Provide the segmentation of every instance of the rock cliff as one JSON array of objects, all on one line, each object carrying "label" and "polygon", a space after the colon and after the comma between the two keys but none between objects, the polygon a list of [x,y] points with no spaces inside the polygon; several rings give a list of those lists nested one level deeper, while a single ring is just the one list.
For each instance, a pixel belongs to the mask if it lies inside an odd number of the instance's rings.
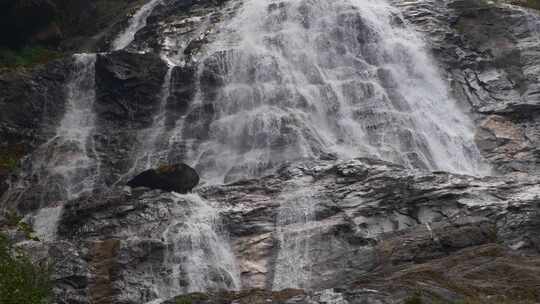
[{"label": "rock cliff", "polygon": [[[74,31],[65,42],[66,48],[100,52],[56,60],[30,70],[0,71],[0,208],[5,214],[17,212],[38,238],[30,240],[0,215],[0,229],[39,259],[53,259],[54,303],[205,303],[374,304],[407,303],[536,303],[540,301],[540,76],[540,14],[532,4],[457,0],[372,1],[364,0],[340,0],[327,5],[318,1],[205,1],[168,0],[154,2],[112,1],[110,13],[134,10],[132,14],[99,15],[99,24],[83,33]],[[127,183],[145,170],[183,162],[196,168],[202,180],[192,193],[180,194]],[[85,17],[63,20],[64,24],[87,24],[105,2],[40,2],[54,4],[54,13],[71,4]],[[123,28],[133,28],[118,50],[112,51]]]}]

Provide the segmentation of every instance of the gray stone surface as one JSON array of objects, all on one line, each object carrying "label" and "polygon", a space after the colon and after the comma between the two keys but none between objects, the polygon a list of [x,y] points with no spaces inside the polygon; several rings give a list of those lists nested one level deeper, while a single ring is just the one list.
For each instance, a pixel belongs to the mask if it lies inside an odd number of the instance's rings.
[{"label": "gray stone surface", "polygon": [[[195,193],[182,196],[158,190],[124,188],[126,173],[145,137],[138,136],[154,123],[153,118],[159,107],[167,67],[157,54],[162,52],[184,65],[173,68],[170,95],[166,101],[165,131],[172,129],[195,95],[196,60],[200,47],[214,38],[213,25],[236,11],[234,5],[226,12],[221,1],[175,1],[157,7],[128,50],[150,52],[146,54],[123,52],[99,55],[96,67],[96,100],[97,126],[93,134],[102,169],[102,187],[64,204],[56,241],[24,241],[24,236],[0,218],[0,228],[42,259],[47,254],[56,262],[54,272],[56,303],[146,303],[164,295],[159,286],[187,288],[185,263],[179,262],[177,283],[168,279],[175,274],[170,261],[176,245],[167,237],[171,227],[185,227],[193,214],[192,201],[200,199],[219,215],[219,236],[229,245],[236,260],[242,291],[221,292],[215,288],[207,295],[193,294],[174,299],[175,295],[165,294],[169,304],[183,299],[192,303],[239,303],[379,304],[400,303],[417,291],[425,303],[452,302],[477,297],[515,301],[540,299],[538,288],[540,280],[540,225],[539,130],[540,18],[537,11],[483,1],[447,0],[392,1],[402,9],[404,19],[424,34],[433,54],[450,83],[455,97],[476,121],[476,143],[499,175],[492,177],[474,177],[437,172],[418,171],[373,159],[309,161],[284,165],[272,175],[230,184],[195,188]],[[72,61],[64,59],[32,71],[0,74],[0,132],[2,148],[22,144],[28,153],[51,138],[65,108],[64,87]],[[0,209],[16,209],[28,220],[38,211],[27,207],[41,196],[37,188],[31,188],[23,200],[3,198]],[[208,269],[213,286],[231,286],[234,279],[218,266]],[[185,117],[186,124],[204,123],[214,113],[211,106],[202,106]],[[15,184],[18,174],[31,169],[31,154],[13,171],[2,178]],[[205,94],[212,94],[212,76],[203,83]],[[284,281],[300,289],[277,291]],[[288,282],[285,270],[293,272],[300,280]],[[284,246],[283,237],[293,238],[293,247]],[[300,216],[299,226],[289,225],[293,216]],[[171,147],[180,157],[184,147]],[[290,261],[282,255],[285,249],[291,251]],[[176,38],[171,46],[165,38]],[[202,139],[206,134],[189,134]]]}]

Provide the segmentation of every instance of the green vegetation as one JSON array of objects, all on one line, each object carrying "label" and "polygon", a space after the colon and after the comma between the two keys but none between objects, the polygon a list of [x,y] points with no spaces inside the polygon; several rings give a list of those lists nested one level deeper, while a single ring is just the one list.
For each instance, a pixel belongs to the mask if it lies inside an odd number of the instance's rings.
[{"label": "green vegetation", "polygon": [[0,68],[9,68],[32,67],[37,65],[46,63],[52,60],[60,58],[63,55],[59,52],[42,47],[38,46],[34,46],[32,47],[25,47],[19,50],[15,50],[7,48],[0,48]]},{"label": "green vegetation", "polygon": [[194,294],[183,295],[177,296],[175,299],[175,303],[178,304],[196,304],[209,299],[208,295],[200,293],[192,293]]},{"label": "green vegetation", "polygon": [[[16,168],[17,165],[20,158],[25,154],[24,152],[24,148],[21,146],[10,146],[12,147],[0,148],[0,171],[4,170],[11,171]],[[0,62],[0,66],[1,68],[1,64]]]},{"label": "green vegetation", "polygon": [[516,4],[527,7],[536,9],[540,9],[540,0],[525,0],[521,1],[515,1],[517,2]]},{"label": "green vegetation", "polygon": [[176,304],[192,304],[192,300],[188,298],[177,298],[176,300]]},{"label": "green vegetation", "polygon": [[419,292],[415,292],[415,293],[404,301],[404,304],[423,304],[423,302],[421,296]]},{"label": "green vegetation", "polygon": [[52,285],[50,279],[50,266],[34,262],[20,249],[13,246],[13,245],[5,235],[0,233],[0,303],[7,304],[48,304],[52,294]]},{"label": "green vegetation", "polygon": [[22,217],[17,214],[17,212],[13,211],[6,211],[4,215],[7,221],[7,226],[11,228],[17,228],[17,230],[21,232],[25,235],[26,239],[37,241],[41,241],[35,236],[35,232],[31,226],[27,223],[22,221]]},{"label": "green vegetation", "polygon": [[16,167],[18,159],[15,157],[11,155],[6,155],[0,154],[0,168],[5,169],[10,171],[14,169]]}]

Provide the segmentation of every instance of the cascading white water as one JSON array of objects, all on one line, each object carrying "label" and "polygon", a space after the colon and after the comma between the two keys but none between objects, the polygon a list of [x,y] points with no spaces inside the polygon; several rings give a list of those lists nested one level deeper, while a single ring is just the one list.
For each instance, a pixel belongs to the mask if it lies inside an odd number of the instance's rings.
[{"label": "cascading white water", "polygon": [[52,159],[47,160],[49,171],[62,176],[68,194],[67,199],[74,199],[84,192],[93,190],[99,178],[100,172],[100,166],[92,134],[95,128],[96,115],[93,108],[96,96],[95,85],[95,72],[96,54],[76,54],[75,59],[75,64],[72,76],[67,85],[67,110],[57,131],[57,140],[55,144],[56,150]]},{"label": "cascading white water", "polygon": [[147,19],[158,4],[162,3],[163,0],[151,0],[140,8],[133,16],[130,20],[127,28],[113,41],[112,46],[112,50],[121,50],[129,46],[134,39],[135,35],[138,31],[146,26]]},{"label": "cascading white water", "polygon": [[[151,303],[160,303],[164,300],[183,293],[200,292],[225,289],[232,290],[240,288],[240,276],[232,250],[220,226],[220,217],[216,210],[199,196],[194,194],[178,195],[177,200],[178,207],[172,210],[172,222],[168,224],[167,228],[162,236],[168,247],[164,267],[167,273],[154,288],[158,298]],[[133,165],[123,177],[131,177],[135,174],[167,162],[168,149],[164,148],[166,144],[165,131],[166,108],[169,97],[172,74],[174,66],[169,58],[162,56],[169,65],[162,87],[160,107],[154,117],[152,126],[144,131],[139,135],[142,146],[137,152]],[[152,0],[141,8],[132,19],[130,25],[113,43],[113,50],[125,49],[133,40],[135,33],[146,25],[146,19],[162,0]]]},{"label": "cascading white water", "polygon": [[[95,114],[93,110],[95,98],[95,70],[96,54],[78,54],[74,56],[75,61],[73,71],[66,88],[66,112],[57,130],[56,137],[44,147],[49,157],[39,165],[44,167],[45,173],[51,177],[60,176],[62,180],[59,186],[64,188],[67,200],[77,198],[82,192],[93,190],[99,175],[99,162],[91,134],[95,127]],[[39,209],[34,218],[33,225],[38,237],[46,241],[54,241],[56,237],[56,230],[62,213],[63,205]],[[46,178],[44,183],[49,183],[53,178]]]},{"label": "cascading white water", "polygon": [[165,283],[157,287],[159,298],[166,299],[182,293],[200,292],[225,289],[231,290],[240,289],[240,276],[233,253],[222,228],[218,212],[209,203],[196,194],[176,195],[177,209],[171,210],[173,221],[163,233],[162,239],[166,241],[168,248],[164,267],[168,270],[167,275],[163,279]]},{"label": "cascading white water", "polygon": [[274,275],[272,287],[273,290],[282,290],[288,288],[293,288],[308,289],[310,281],[312,280],[310,268],[312,264],[310,248],[310,236],[312,231],[317,229],[320,224],[315,219],[315,209],[318,202],[313,195],[312,189],[305,187],[295,187],[301,189],[286,191],[278,198],[280,205],[276,220],[276,234],[275,238],[278,244],[278,255],[275,262]]},{"label": "cascading white water", "polygon": [[95,126],[95,114],[93,109],[95,98],[95,70],[96,54],[76,54],[74,58],[73,69],[66,85],[65,94],[66,98],[64,115],[56,131],[56,136],[38,148],[36,152],[26,161],[30,166],[24,166],[18,184],[11,186],[5,198],[9,202],[23,202],[27,206],[38,209],[32,217],[33,227],[39,237],[46,241],[51,241],[55,239],[57,225],[61,215],[64,202],[79,197],[83,192],[92,191],[95,187],[100,175],[100,165],[92,136]]},{"label": "cascading white water", "polygon": [[[96,54],[76,54],[74,58],[73,70],[66,86],[65,114],[56,130],[56,136],[38,148],[30,160],[31,166],[29,170],[24,170],[17,186],[9,190],[14,193],[15,197],[8,196],[8,200],[19,201],[29,187],[38,188],[41,195],[40,206],[45,208],[50,202],[74,199],[84,192],[93,190],[100,174],[99,162],[92,135],[95,125],[95,114],[93,110],[95,98],[95,70]],[[27,182],[31,179],[35,184]]]},{"label": "cascading white water", "polygon": [[384,0],[292,0],[277,2],[269,0],[247,0],[234,18],[223,25],[213,43],[207,46],[199,60],[199,93],[192,104],[191,111],[197,115],[204,109],[210,109],[208,116],[184,125],[178,137],[187,147],[186,162],[195,164],[207,180],[217,182],[259,174],[285,161],[303,158],[315,158],[331,154],[341,158],[372,156],[418,168],[473,174],[482,174],[486,172],[480,155],[474,143],[471,121],[463,114],[449,94],[447,85],[428,55],[421,37],[403,22],[398,11]]},{"label": "cascading white water", "polygon": [[57,232],[58,224],[63,209],[62,205],[54,207],[49,207],[41,208],[33,217],[33,228],[39,240],[45,242],[52,242],[56,240],[56,236]]}]

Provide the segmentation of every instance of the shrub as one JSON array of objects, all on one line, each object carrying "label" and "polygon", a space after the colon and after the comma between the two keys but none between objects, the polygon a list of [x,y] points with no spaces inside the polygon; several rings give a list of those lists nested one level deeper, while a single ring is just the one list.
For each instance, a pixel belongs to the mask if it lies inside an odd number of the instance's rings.
[{"label": "shrub", "polygon": [[14,247],[5,235],[0,233],[0,303],[7,304],[44,304],[49,303],[52,293],[52,285],[50,279],[50,269],[49,265],[35,262],[19,248]]},{"label": "shrub", "polygon": [[183,295],[177,296],[175,299],[175,304],[195,304],[203,302],[209,299],[208,295],[200,293],[191,293],[193,294]]}]

